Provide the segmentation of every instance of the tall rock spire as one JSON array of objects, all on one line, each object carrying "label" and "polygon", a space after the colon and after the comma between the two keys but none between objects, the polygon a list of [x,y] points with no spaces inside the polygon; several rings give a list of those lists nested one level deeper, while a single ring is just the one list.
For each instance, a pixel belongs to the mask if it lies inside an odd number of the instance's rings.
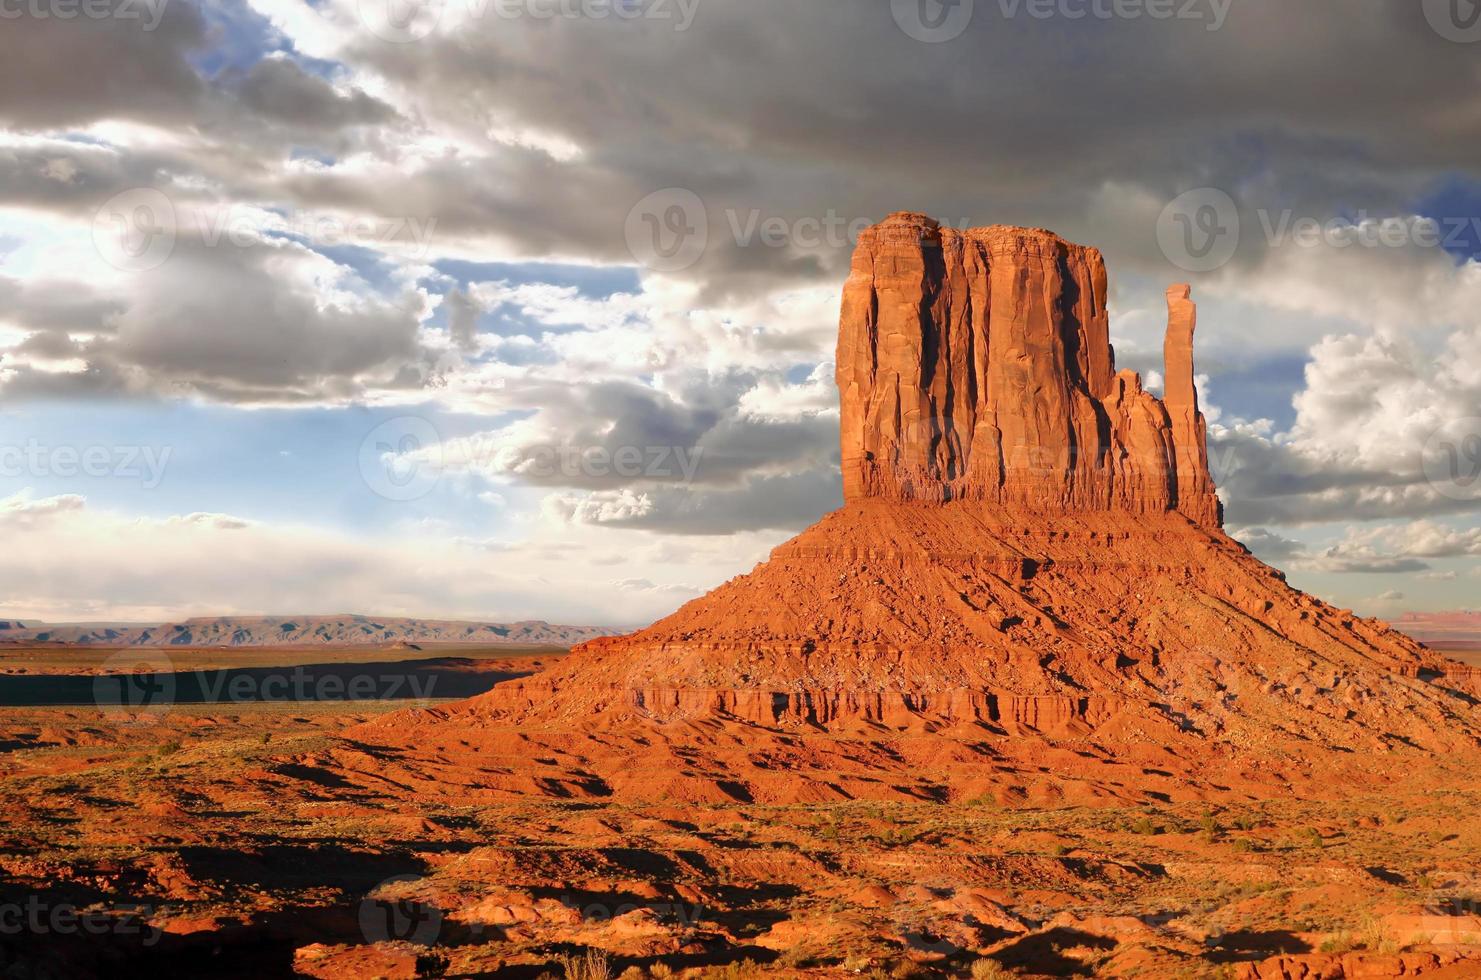
[{"label": "tall rock spire", "polygon": [[1166,295],[1169,316],[1164,348],[1165,388],[1163,401],[1171,423],[1175,462],[1174,499],[1178,510],[1201,524],[1219,523],[1221,511],[1209,472],[1205,420],[1199,409],[1193,364],[1193,342],[1196,325],[1196,306],[1190,298],[1191,288],[1188,284],[1177,284],[1168,288]]},{"label": "tall rock spire", "polygon": [[[1203,524],[1218,524],[1195,399],[1189,419],[1173,418],[1132,372],[1116,373],[1108,330],[1106,269],[1100,251],[1071,243],[1046,230],[996,226],[957,232],[919,214],[899,212],[861,235],[844,294],[837,359],[845,498],[874,497],[934,501],[978,499],[1052,510],[1180,511]],[[1191,391],[1191,329],[1183,362]]]}]

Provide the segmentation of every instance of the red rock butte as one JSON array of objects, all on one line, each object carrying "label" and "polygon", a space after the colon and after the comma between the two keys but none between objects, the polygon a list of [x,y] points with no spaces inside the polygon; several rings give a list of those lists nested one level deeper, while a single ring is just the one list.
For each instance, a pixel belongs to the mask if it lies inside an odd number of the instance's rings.
[{"label": "red rock butte", "polygon": [[847,798],[1083,802],[1365,791],[1443,764],[1475,764],[1481,744],[1475,680],[1465,669],[1387,627],[1301,593],[1222,531],[1193,377],[1194,305],[1185,284],[1169,288],[1164,398],[1147,393],[1135,373],[1116,370],[1108,336],[1106,267],[1100,253],[1041,230],[997,226],[956,232],[918,214],[898,213],[861,235],[843,296],[838,352],[844,506],[772,552],[769,560],[638,633],[584,643],[557,667],[456,706],[399,714],[357,730],[368,755],[339,762],[375,780],[392,764],[400,781],[434,798],[511,798],[529,794],[594,798],[788,802]]},{"label": "red rock butte", "polygon": [[1186,284],[1169,288],[1165,401],[1143,390],[1138,374],[1115,369],[1108,327],[1106,270],[1100,251],[1066,242],[1049,231],[998,226],[957,232],[921,215],[901,213],[862,234],[845,288],[837,358],[845,499],[872,497],[919,501],[978,500],[1044,512],[1118,510],[1158,513],[1175,510],[1206,526],[1219,525],[1219,505],[1208,473],[1205,426],[1197,405],[1191,356],[1196,315]]}]

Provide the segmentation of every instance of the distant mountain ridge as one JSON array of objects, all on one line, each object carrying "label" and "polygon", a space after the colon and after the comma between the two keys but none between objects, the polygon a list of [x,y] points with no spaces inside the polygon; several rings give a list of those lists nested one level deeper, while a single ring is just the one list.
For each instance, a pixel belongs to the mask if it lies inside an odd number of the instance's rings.
[{"label": "distant mountain ridge", "polygon": [[1435,612],[1408,612],[1392,621],[1392,625],[1397,629],[1424,643],[1473,644],[1481,646],[1481,611],[1463,611]]},{"label": "distant mountain ridge", "polygon": [[503,623],[354,615],[289,617],[251,616],[201,617],[157,625],[53,624],[0,619],[0,643],[47,643],[94,646],[185,646],[208,647],[249,646],[380,646],[404,644],[532,645],[567,647],[598,637],[614,635],[622,631],[604,627],[560,625],[538,620]]}]

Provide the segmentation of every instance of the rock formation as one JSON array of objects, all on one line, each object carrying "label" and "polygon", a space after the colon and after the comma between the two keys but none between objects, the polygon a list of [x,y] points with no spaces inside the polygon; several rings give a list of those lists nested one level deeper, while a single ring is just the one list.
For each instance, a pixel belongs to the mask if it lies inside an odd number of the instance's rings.
[{"label": "rock formation", "polygon": [[771,559],[639,633],[584,643],[560,666],[457,707],[392,718],[366,728],[366,741],[401,745],[424,763],[410,779],[419,792],[439,793],[457,758],[476,762],[481,792],[641,798],[803,800],[857,797],[947,799],[991,793],[1032,800],[1158,799],[1360,788],[1410,774],[1421,761],[1477,758],[1481,720],[1466,671],[1387,627],[1303,595],[1222,531],[1193,378],[1194,308],[1186,285],[1169,289],[1165,400],[1146,392],[1134,372],[1117,372],[1108,337],[1106,269],[1099,253],[1040,230],[1000,227],[954,232],[919,214],[898,214],[861,236],[844,293],[837,355],[845,505],[772,553]]},{"label": "rock formation", "polygon": [[958,232],[917,214],[898,214],[862,235],[845,289],[836,364],[842,411],[842,455],[846,501],[872,496],[900,500],[982,500],[1046,510],[1180,511],[1202,525],[1217,526],[1220,518],[1207,471],[1204,422],[1197,409],[1192,362],[1193,309],[1187,285],[1168,290],[1167,404],[1144,391],[1134,372],[1116,372],[1108,336],[1105,263],[1097,250],[1067,243],[1051,232],[998,226]]}]

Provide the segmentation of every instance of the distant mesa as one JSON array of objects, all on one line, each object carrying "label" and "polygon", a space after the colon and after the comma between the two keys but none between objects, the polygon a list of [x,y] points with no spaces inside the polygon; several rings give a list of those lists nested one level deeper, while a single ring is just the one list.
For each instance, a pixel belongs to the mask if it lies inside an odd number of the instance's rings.
[{"label": "distant mesa", "polygon": [[[1164,398],[1148,393],[1135,373],[1117,370],[1108,335],[1108,276],[1100,253],[1043,230],[995,226],[956,232],[920,214],[898,213],[861,235],[843,295],[837,356],[844,504],[754,568],[640,632],[587,642],[551,669],[456,706],[384,717],[355,734],[441,771],[456,763],[476,769],[480,796],[792,802],[859,798],[937,800],[983,796],[1036,804],[1362,792],[1440,765],[1474,765],[1481,750],[1478,683],[1469,670],[1388,627],[1299,592],[1223,531],[1193,379],[1196,310],[1186,284],[1168,289]],[[410,763],[397,777],[430,796],[458,794]]]},{"label": "distant mesa", "polygon": [[564,648],[616,632],[604,627],[558,625],[540,621],[498,623],[345,615],[324,617],[206,617],[156,625],[84,624],[77,625],[13,624],[0,637],[0,642],[119,647],[171,645],[197,647],[376,646],[456,644],[470,646],[543,646]]},{"label": "distant mesa", "polygon": [[1395,628],[1428,644],[1438,645],[1442,648],[1468,648],[1481,651],[1481,611],[1466,610],[1442,612],[1412,612],[1403,614],[1394,621]]}]

